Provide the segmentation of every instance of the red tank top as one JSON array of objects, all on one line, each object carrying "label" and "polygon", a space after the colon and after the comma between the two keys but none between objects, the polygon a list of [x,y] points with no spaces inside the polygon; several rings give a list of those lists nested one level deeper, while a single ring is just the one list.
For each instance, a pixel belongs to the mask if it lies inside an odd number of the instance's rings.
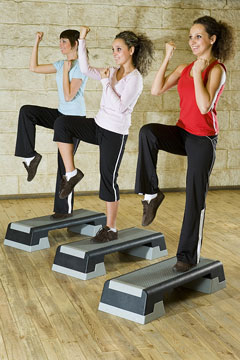
[{"label": "red tank top", "polygon": [[[224,87],[224,83],[220,84],[219,88],[216,93],[213,103],[209,112],[205,114],[201,114],[196,102],[195,94],[194,83],[193,77],[190,76],[190,72],[194,63],[194,62],[185,67],[181,74],[180,78],[178,82],[178,91],[180,98],[180,117],[176,125],[195,135],[204,136],[212,136],[218,134],[219,129],[218,125],[216,107],[217,103],[222,92]],[[208,76],[209,72],[216,64],[220,64],[226,72],[226,69],[224,65],[215,60],[202,72],[202,76],[205,87],[208,80]]]}]

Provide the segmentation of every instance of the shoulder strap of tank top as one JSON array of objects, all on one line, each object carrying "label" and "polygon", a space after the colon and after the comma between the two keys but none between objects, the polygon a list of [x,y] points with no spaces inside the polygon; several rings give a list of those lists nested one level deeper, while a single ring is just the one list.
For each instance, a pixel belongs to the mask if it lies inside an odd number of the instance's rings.
[{"label": "shoulder strap of tank top", "polygon": [[192,63],[188,64],[183,70],[181,74],[181,77],[187,74],[188,71],[190,71],[194,63],[193,61]]},{"label": "shoulder strap of tank top", "polygon": [[226,71],[226,69],[224,65],[225,64],[220,63],[217,59],[211,63],[205,70],[204,79],[205,83],[206,81],[207,83],[208,75],[210,71],[214,66],[218,64],[222,66],[225,71]]}]

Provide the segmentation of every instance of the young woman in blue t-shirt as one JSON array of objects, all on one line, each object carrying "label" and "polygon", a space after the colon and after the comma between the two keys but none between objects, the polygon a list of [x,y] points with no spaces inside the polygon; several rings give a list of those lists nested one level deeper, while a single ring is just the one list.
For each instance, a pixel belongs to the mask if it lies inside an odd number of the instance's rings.
[{"label": "young woman in blue t-shirt", "polygon": [[[52,129],[54,128],[54,123],[58,117],[64,115],[85,116],[86,112],[84,98],[84,89],[88,78],[80,72],[77,53],[78,45],[79,32],[75,30],[65,30],[60,35],[60,49],[62,53],[68,59],[58,61],[52,64],[42,65],[38,64],[38,48],[43,36],[43,32],[37,32],[35,42],[30,61],[30,70],[36,73],[45,74],[49,74],[56,73],[56,77],[59,99],[59,104],[58,109],[44,107],[32,105],[25,105],[21,107],[19,114],[18,128],[15,155],[24,158],[23,164],[27,171],[28,175],[27,180],[32,181],[36,174],[38,166],[42,157],[35,149],[35,141],[36,125]],[[51,217],[53,219],[60,219],[68,217],[72,215],[73,201],[73,192],[65,200],[58,197],[62,177],[65,173],[65,168],[59,152],[58,154],[58,169],[55,196],[54,213]],[[76,151],[79,143],[79,139],[74,139],[74,154]]]}]

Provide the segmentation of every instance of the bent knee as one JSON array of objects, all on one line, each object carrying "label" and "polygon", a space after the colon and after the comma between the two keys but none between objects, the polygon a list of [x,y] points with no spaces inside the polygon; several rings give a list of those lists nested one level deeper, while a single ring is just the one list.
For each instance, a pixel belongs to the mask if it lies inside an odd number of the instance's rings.
[{"label": "bent knee", "polygon": [[27,114],[31,113],[31,112],[33,108],[33,106],[31,105],[25,105],[21,106],[19,113],[22,114]]},{"label": "bent knee", "polygon": [[62,115],[63,116],[60,116],[55,120],[54,125],[54,130],[62,129],[66,127],[66,117]]},{"label": "bent knee", "polygon": [[140,130],[139,135],[140,138],[147,137],[151,134],[152,134],[153,130],[152,132],[152,124],[146,124],[145,126],[144,124]]}]

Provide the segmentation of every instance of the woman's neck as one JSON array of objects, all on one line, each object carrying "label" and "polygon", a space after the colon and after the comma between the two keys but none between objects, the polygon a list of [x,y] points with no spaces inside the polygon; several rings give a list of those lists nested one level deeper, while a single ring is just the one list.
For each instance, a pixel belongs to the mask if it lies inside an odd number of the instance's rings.
[{"label": "woman's neck", "polygon": [[211,53],[207,53],[200,55],[196,58],[199,59],[203,59],[207,61],[208,65],[217,59],[213,56],[213,54]]},{"label": "woman's neck", "polygon": [[124,77],[130,73],[134,70],[135,70],[135,66],[134,68],[133,64],[129,65],[126,66],[122,65],[121,65],[119,69],[118,68],[117,79],[119,80]]},{"label": "woman's neck", "polygon": [[75,53],[71,53],[67,54],[67,60],[70,61],[75,60],[79,57],[78,56],[77,52],[73,52]]}]

